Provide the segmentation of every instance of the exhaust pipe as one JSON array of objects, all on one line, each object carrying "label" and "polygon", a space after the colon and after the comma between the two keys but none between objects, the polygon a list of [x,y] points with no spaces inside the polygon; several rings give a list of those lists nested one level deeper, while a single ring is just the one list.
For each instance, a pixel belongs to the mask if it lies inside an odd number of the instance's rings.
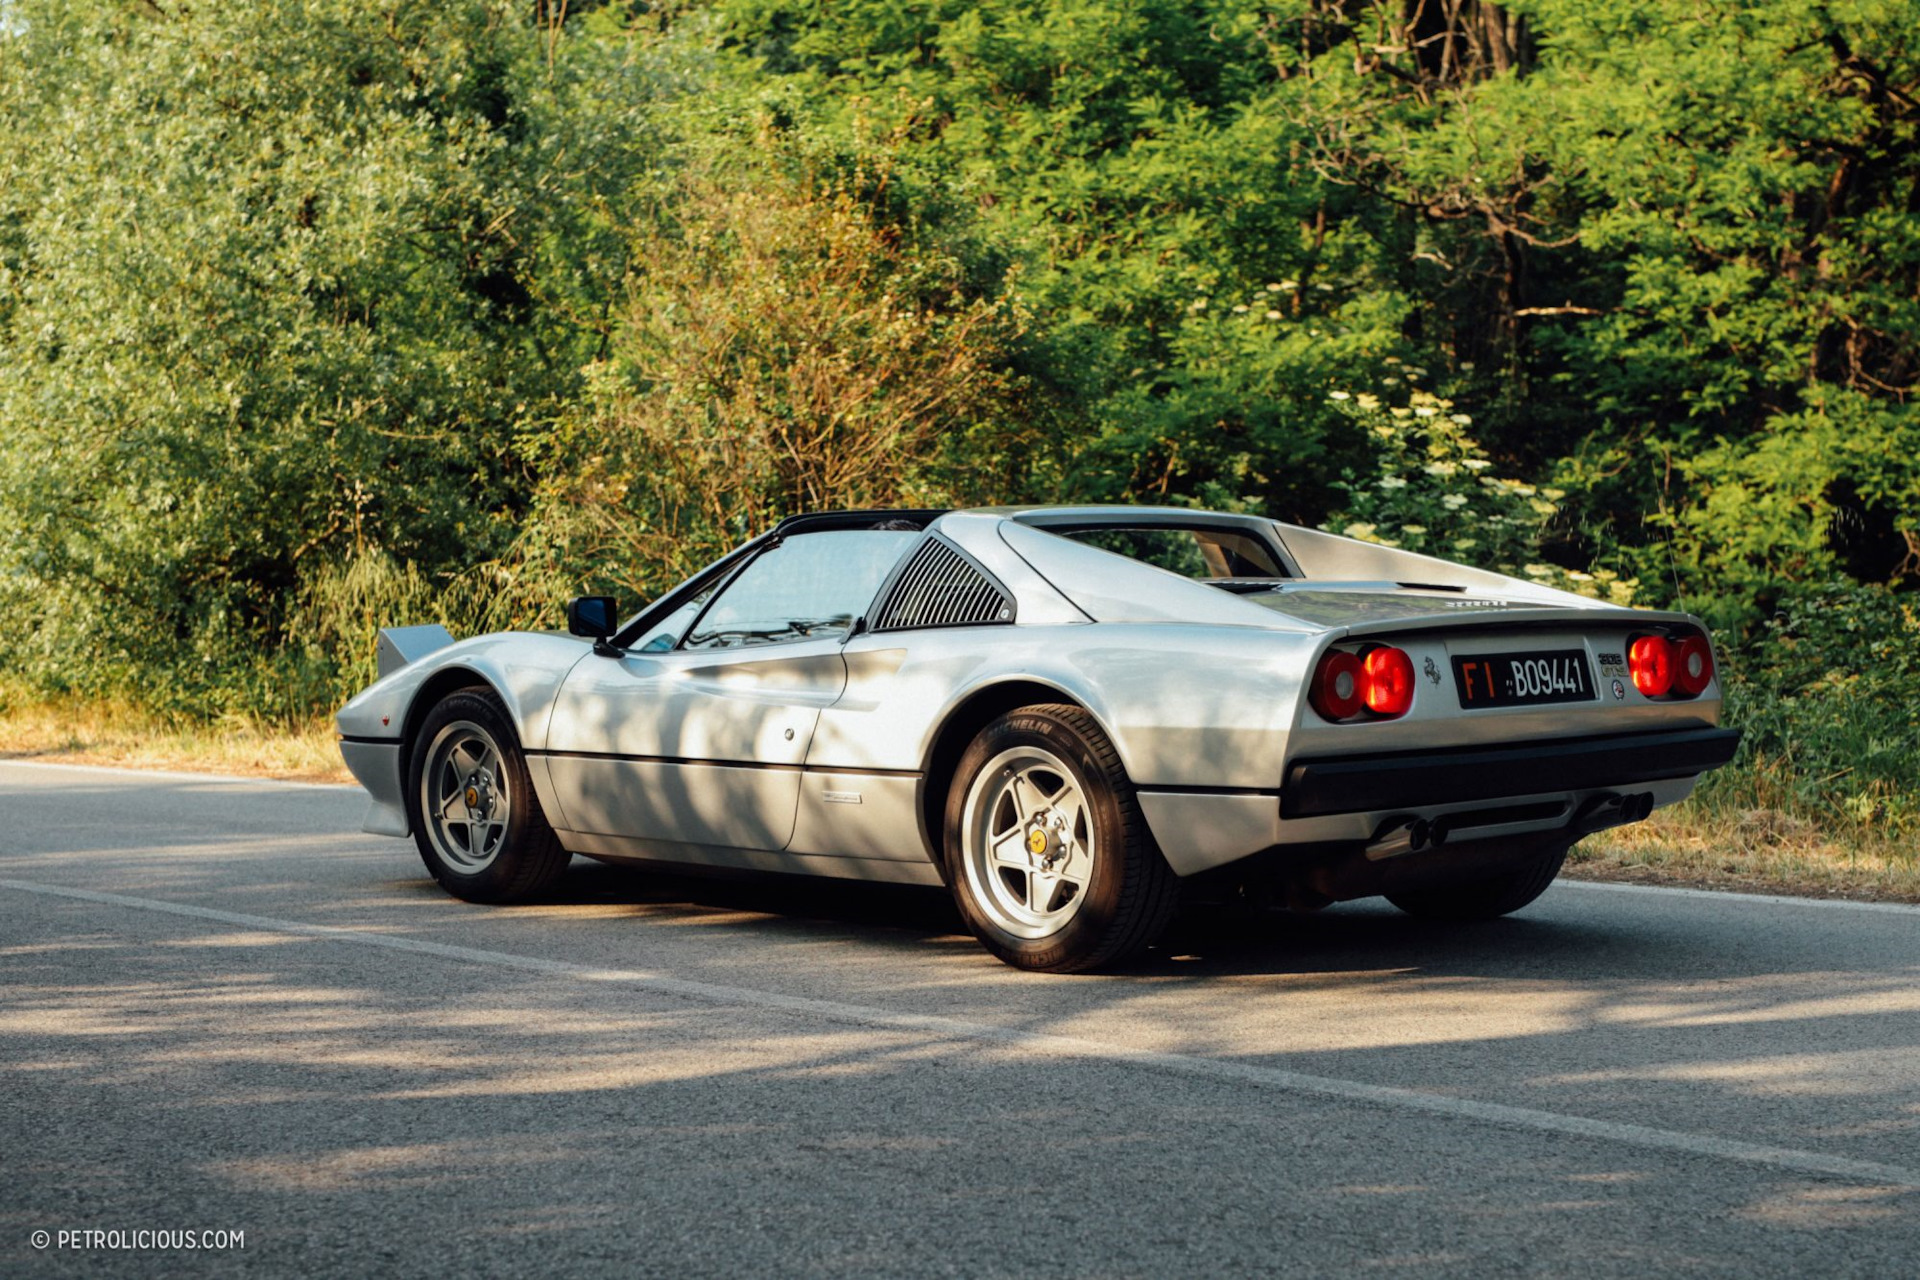
[{"label": "exhaust pipe", "polygon": [[[1532,812],[1544,806],[1518,807],[1489,810],[1484,809],[1442,816],[1429,820],[1405,814],[1386,820],[1363,849],[1366,860],[1376,862],[1441,847],[1455,834],[1455,826],[1470,832],[1475,828],[1554,817],[1565,810],[1546,806],[1547,813]],[[1647,819],[1654,807],[1654,794],[1650,791],[1628,794],[1608,793],[1590,798],[1563,829],[1574,839],[1594,832]]]},{"label": "exhaust pipe", "polygon": [[1435,835],[1436,826],[1421,818],[1402,817],[1388,820],[1375,835],[1364,851],[1367,859],[1374,861],[1401,856],[1419,851],[1439,842],[1442,837]]},{"label": "exhaust pipe", "polygon": [[1592,798],[1581,809],[1570,826],[1573,831],[1583,835],[1614,827],[1644,820],[1649,817],[1654,807],[1654,795],[1651,791],[1623,795],[1612,793]]}]

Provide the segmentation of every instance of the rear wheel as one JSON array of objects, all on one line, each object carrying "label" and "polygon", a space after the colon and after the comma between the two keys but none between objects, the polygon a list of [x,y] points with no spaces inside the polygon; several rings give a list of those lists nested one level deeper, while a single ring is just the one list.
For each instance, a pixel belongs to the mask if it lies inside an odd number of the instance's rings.
[{"label": "rear wheel", "polygon": [[1459,884],[1385,895],[1400,910],[1419,917],[1460,921],[1492,919],[1519,910],[1537,899],[1558,876],[1570,846],[1558,843],[1512,871]]},{"label": "rear wheel", "polygon": [[560,845],[535,796],[520,745],[505,706],[491,689],[471,688],[452,693],[429,711],[414,740],[407,798],[411,824],[422,860],[437,882],[454,895],[474,902],[507,903],[531,897],[549,885],[567,865],[571,855]]},{"label": "rear wheel", "polygon": [[995,720],[975,739],[959,763],[946,808],[945,843],[950,884],[970,929],[995,956],[1016,967],[1051,972],[1083,971],[1116,962],[1146,947],[1167,925],[1177,904],[1179,884],[1153,841],[1116,751],[1090,715],[1074,706],[1049,704],[1024,708]]}]

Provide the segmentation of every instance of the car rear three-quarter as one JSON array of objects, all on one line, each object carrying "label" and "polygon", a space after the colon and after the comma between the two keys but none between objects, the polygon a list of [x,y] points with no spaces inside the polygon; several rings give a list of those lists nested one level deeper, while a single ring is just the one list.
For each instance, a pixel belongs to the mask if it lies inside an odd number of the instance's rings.
[{"label": "car rear three-quarter", "polygon": [[[1739,734],[1718,727],[1721,698],[1705,627],[1686,615],[1593,608],[1501,608],[1491,601],[1402,589],[1392,601],[1409,616],[1358,621],[1343,627],[1317,656],[1307,698],[1291,735],[1280,793],[1281,882],[1295,902],[1308,904],[1378,894],[1415,913],[1461,917],[1499,915],[1526,904],[1550,883],[1571,843],[1596,830],[1635,821],[1688,795],[1699,775],[1730,760]],[[1324,617],[1344,610],[1352,599],[1303,600],[1304,592],[1275,606]]]},{"label": "car rear three-quarter", "polygon": [[[1099,583],[1076,598],[1118,638],[1158,629],[1184,631],[1187,662],[1103,672],[1100,683],[1158,844],[1190,893],[1270,894],[1300,908],[1382,893],[1410,912],[1457,917],[1500,915],[1524,905],[1550,883],[1575,840],[1685,798],[1699,775],[1730,760],[1739,735],[1718,727],[1721,699],[1711,644],[1700,621],[1684,614],[1625,609],[1488,573],[1309,530],[1267,524],[1286,559],[1277,572],[1176,583],[1139,565],[1098,565],[1085,548],[1019,534],[1013,539],[1049,579]],[[1092,513],[1065,511],[1015,517],[1042,530],[1097,531]],[[1192,514],[1103,512],[1119,528],[1191,522]],[[1277,627],[1260,634],[1262,613]]]},{"label": "car rear three-quarter", "polygon": [[1546,888],[1574,839],[1684,797],[1699,774],[1729,758],[1735,736],[1718,729],[1719,688],[1705,631],[1693,618],[1608,607],[1531,584],[1252,517],[1153,509],[1067,508],[1006,511],[834,513],[793,519],[716,563],[620,626],[607,599],[583,598],[570,606],[571,636],[507,634],[454,644],[429,629],[385,633],[391,671],[340,713],[344,754],[373,797],[368,829],[413,836],[430,871],[454,894],[504,902],[538,892],[575,852],[613,862],[758,870],[947,886],[980,941],[1013,965],[1060,972],[1106,965],[1151,943],[1184,894],[1270,892],[1301,908],[1375,893],[1427,915],[1482,916],[1514,910]]}]

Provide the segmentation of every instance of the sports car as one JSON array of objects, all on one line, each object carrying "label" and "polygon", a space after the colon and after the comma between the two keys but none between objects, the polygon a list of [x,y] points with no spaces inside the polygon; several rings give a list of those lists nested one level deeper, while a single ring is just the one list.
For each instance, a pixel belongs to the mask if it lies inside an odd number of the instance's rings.
[{"label": "sports car", "polygon": [[836,511],[790,517],[623,620],[608,596],[571,600],[568,633],[503,633],[457,641],[437,625],[380,632],[381,677],[338,712],[341,753],[371,797],[365,830],[414,840],[432,877],[462,899],[503,904],[541,893],[576,854],[613,863],[793,874],[945,887],[986,949],[1019,968],[1074,972],[1113,964],[1151,944],[1184,899],[1248,897],[1304,910],[1375,894],[1418,916],[1483,919],[1520,909],[1549,886],[1574,841],[1685,798],[1701,774],[1730,760],[1739,734],[1718,726],[1722,697],[1708,631],[1694,616],[1613,606],[1494,573],[1258,517],[1161,507]]}]

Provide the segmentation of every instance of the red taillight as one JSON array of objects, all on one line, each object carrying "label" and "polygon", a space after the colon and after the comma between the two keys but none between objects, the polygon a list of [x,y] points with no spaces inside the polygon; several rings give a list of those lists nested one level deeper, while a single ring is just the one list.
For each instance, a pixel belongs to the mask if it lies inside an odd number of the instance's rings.
[{"label": "red taillight", "polygon": [[1345,720],[1359,714],[1363,706],[1361,687],[1363,672],[1361,660],[1352,653],[1336,649],[1327,651],[1318,665],[1310,691],[1310,703],[1322,717],[1331,721]]},{"label": "red taillight", "polygon": [[1368,649],[1362,661],[1361,695],[1368,709],[1381,716],[1392,717],[1404,714],[1412,704],[1415,678],[1412,660],[1403,650],[1389,646]]},{"label": "red taillight", "polygon": [[1713,663],[1710,646],[1705,636],[1695,633],[1689,635],[1675,647],[1672,683],[1674,692],[1685,697],[1695,697],[1707,688],[1713,678]]},{"label": "red taillight", "polygon": [[1642,635],[1632,640],[1629,650],[1629,670],[1636,688],[1646,697],[1659,697],[1665,695],[1673,684],[1675,668],[1673,645],[1662,635]]},{"label": "red taillight", "polygon": [[1398,717],[1410,709],[1413,700],[1415,677],[1412,661],[1404,651],[1388,646],[1374,646],[1361,655],[1337,649],[1328,651],[1319,662],[1309,693],[1311,706],[1328,721],[1348,721],[1367,713],[1381,717]]}]

